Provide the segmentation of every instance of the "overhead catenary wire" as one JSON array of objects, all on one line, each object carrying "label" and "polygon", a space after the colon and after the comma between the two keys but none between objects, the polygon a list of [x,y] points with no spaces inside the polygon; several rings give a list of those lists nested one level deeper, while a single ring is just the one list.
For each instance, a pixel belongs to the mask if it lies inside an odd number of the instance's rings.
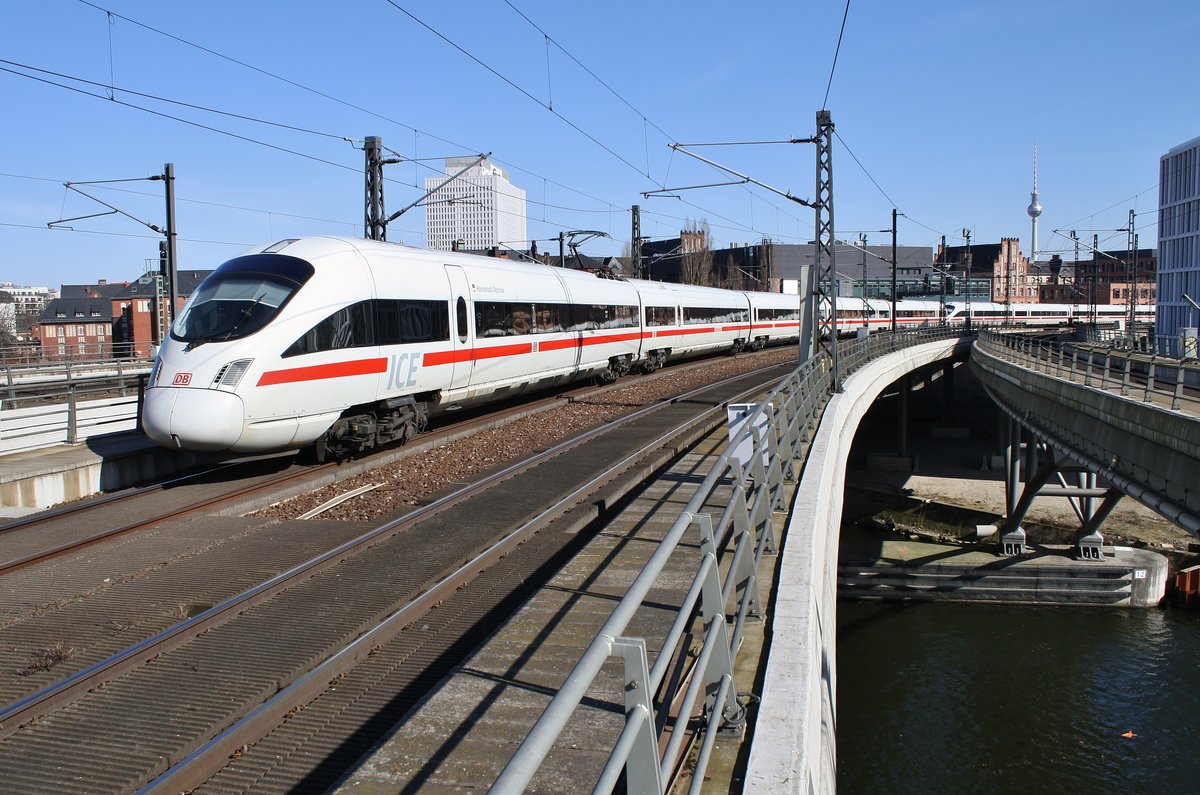
[{"label": "overhead catenary wire", "polygon": [[826,90],[824,98],[821,106],[822,110],[827,109],[828,99],[836,67],[847,20],[850,4],[850,0],[846,0],[845,8],[836,46]]},{"label": "overhead catenary wire", "polygon": [[[647,127],[652,127],[668,141],[675,139],[624,96],[585,64],[560,42],[509,0],[503,0],[508,6],[544,38],[547,42],[551,43],[594,80],[633,112],[643,122],[643,133],[647,164],[644,174],[649,179],[650,165]],[[765,201],[779,212],[797,221],[802,220],[760,195],[761,200]],[[666,174],[663,182],[659,183],[660,187],[665,186]],[[753,195],[753,190],[745,189]],[[712,212],[704,208],[705,213]]]},{"label": "overhead catenary wire", "polygon": [[[358,174],[358,168],[222,129],[118,99],[112,99],[80,88],[0,66],[2,71],[144,112],[296,156],[333,166]],[[124,88],[118,88],[122,93],[140,96],[193,109],[336,140],[346,140],[346,136],[317,131],[297,126],[225,111],[201,105],[135,91]],[[105,87],[102,83],[1,59],[0,62],[96,87]],[[551,204],[546,207],[576,213],[611,213],[611,208],[585,208]],[[421,186],[388,177],[388,182],[420,190]],[[257,210],[262,212],[284,215],[290,214],[275,210]],[[572,224],[563,224],[547,221],[551,225],[571,228]],[[421,166],[437,173],[437,170],[421,162]],[[499,212],[514,213],[498,209]]]},{"label": "overhead catenary wire", "polygon": [[[467,146],[354,103],[271,71],[118,13],[110,11],[87,0],[77,0],[82,4],[188,47],[193,48],[217,58],[351,109],[403,128],[413,133],[466,151],[475,151],[477,147]],[[491,158],[496,162],[506,167],[547,181],[555,186],[614,208],[620,206],[592,195],[585,191],[558,181],[544,177],[536,172],[501,158]],[[593,212],[606,212],[609,210],[587,210]]]},{"label": "overhead catenary wire", "polygon": [[[360,105],[345,100],[331,94],[263,68],[168,32],[116,12],[112,12],[88,0],[78,0],[84,5],[109,15],[114,19],[118,19],[167,38],[178,43],[195,49],[267,77],[308,92],[344,106],[367,114],[412,131],[415,138],[422,135],[433,140],[440,141],[469,151],[474,147],[466,147],[451,140],[382,114]],[[537,172],[497,156],[494,161],[510,169],[544,180],[548,183],[586,198],[607,205],[605,209],[578,208],[546,204],[551,208],[558,208],[570,212],[589,212],[593,213],[619,211],[627,214],[629,209],[612,202],[595,196],[588,192],[541,175]],[[552,43],[609,90],[632,108],[632,104],[601,79],[551,36]],[[613,150],[584,131],[579,131],[587,137],[591,138],[595,143],[608,151]],[[648,174],[617,155],[618,159],[622,160],[637,173],[644,176]],[[662,133],[661,127],[643,115],[643,121]],[[532,95],[514,84],[515,88],[536,101]],[[570,120],[563,118],[561,113],[554,112],[566,123],[575,127]],[[706,208],[698,207],[700,211],[716,215]],[[749,230],[764,237],[768,236],[756,230]],[[420,191],[420,186],[414,184],[410,186]],[[552,224],[556,226],[570,227],[566,224]],[[403,11],[395,3],[391,3],[397,9]],[[794,215],[784,212],[790,217],[796,220]],[[487,68],[479,59],[474,59]],[[398,182],[404,186],[410,183]],[[389,183],[396,181],[388,178]],[[768,201],[779,210],[778,206]],[[131,105],[137,109],[141,106]],[[533,24],[532,20],[526,20]]]},{"label": "overhead catenary wire", "polygon": [[388,4],[465,56],[532,101],[542,107],[631,169],[649,179],[649,175],[607,145],[559,112],[554,110],[552,106],[544,102],[472,53],[401,6],[394,0],[387,0]]}]

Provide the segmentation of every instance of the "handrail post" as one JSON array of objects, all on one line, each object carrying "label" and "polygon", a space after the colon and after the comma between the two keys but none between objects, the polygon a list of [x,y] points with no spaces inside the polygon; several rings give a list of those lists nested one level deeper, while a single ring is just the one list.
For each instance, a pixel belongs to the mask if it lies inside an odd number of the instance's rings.
[{"label": "handrail post", "polygon": [[68,384],[68,406],[66,436],[66,444],[74,444],[78,443],[77,388],[73,382]]},{"label": "handrail post", "polygon": [[1171,407],[1172,410],[1180,410],[1181,406],[1181,401],[1186,374],[1186,367],[1184,358],[1180,358],[1178,367],[1176,380]]},{"label": "handrail post", "polygon": [[1149,367],[1143,401],[1147,403],[1152,402],[1152,393],[1155,389],[1156,354],[1152,354],[1148,367]]},{"label": "handrail post", "polygon": [[[654,713],[645,641],[641,638],[617,637],[612,641],[612,651],[624,659],[624,685],[626,722],[633,716],[640,719],[629,740],[629,752],[625,759],[626,785],[628,793],[662,793],[662,782],[658,753],[658,744],[653,717]],[[606,772],[596,786],[596,791],[610,791],[616,785],[620,768]]]},{"label": "handrail post", "polygon": [[1124,357],[1124,364],[1121,388],[1120,392],[1121,396],[1128,396],[1129,392],[1132,358],[1133,353],[1129,350]]}]

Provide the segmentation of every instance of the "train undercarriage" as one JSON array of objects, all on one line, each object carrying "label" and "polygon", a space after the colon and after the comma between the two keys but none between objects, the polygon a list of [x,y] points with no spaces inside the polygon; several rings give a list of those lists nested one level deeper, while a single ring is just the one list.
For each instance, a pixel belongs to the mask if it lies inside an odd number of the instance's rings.
[{"label": "train undercarriage", "polygon": [[318,464],[333,458],[345,458],[385,444],[398,441],[402,443],[426,431],[429,418],[429,403],[409,396],[377,402],[369,406],[354,407],[342,415],[326,433],[316,441],[315,454]]}]

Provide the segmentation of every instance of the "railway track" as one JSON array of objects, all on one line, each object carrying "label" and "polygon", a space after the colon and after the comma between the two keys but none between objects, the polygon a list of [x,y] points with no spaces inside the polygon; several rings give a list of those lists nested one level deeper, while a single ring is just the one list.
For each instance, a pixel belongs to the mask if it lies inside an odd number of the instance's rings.
[{"label": "railway track", "polygon": [[[309,731],[308,744],[336,748],[303,757],[324,759],[298,775],[292,763],[258,774],[263,781],[287,778],[289,789],[327,780],[361,750],[361,744],[421,692],[420,682],[435,678],[455,653],[431,650],[430,641],[461,651],[474,643],[462,633],[465,626],[487,631],[522,592],[512,584],[536,581],[532,575],[569,552],[571,535],[535,533],[553,518],[545,513],[546,496],[564,488],[549,481],[614,457],[606,445],[632,418],[589,441],[578,440],[492,474],[485,486],[457,491],[407,516],[360,533],[363,528],[344,522],[293,522],[254,531],[252,521],[230,518],[247,539],[256,532],[295,541],[294,558],[323,536],[326,544],[345,539],[336,549],[302,559],[282,572],[221,601],[192,603],[164,627],[145,621],[138,629],[146,637],[80,669],[65,680],[15,700],[0,713],[0,770],[12,771],[37,791],[47,763],[53,768],[54,748],[75,747],[81,758],[74,770],[111,770],[81,791],[134,789],[160,772],[165,760],[178,761],[199,749],[203,759],[227,759],[231,750],[255,742],[235,733],[214,750],[204,744],[251,709],[262,721],[263,699],[300,681],[322,690],[329,677],[303,673],[323,659],[351,660],[362,657],[387,670],[373,674],[359,668],[332,674],[342,682],[354,677],[381,683],[400,675],[409,684],[369,690],[361,704],[375,703],[385,691],[389,709],[377,710],[340,741],[327,727]],[[86,755],[77,749],[101,733],[127,734],[132,722],[154,739],[138,740],[138,753],[116,753],[103,742]],[[468,605],[451,613],[445,606],[477,592],[508,593],[492,606]],[[380,633],[393,632],[410,627],[402,644],[385,653]],[[299,717],[310,710],[294,713],[288,730],[262,741],[265,748],[300,730]],[[515,525],[524,528],[527,538],[496,547]],[[417,616],[431,607],[444,628],[432,633],[430,618]],[[397,647],[408,662],[398,666],[385,662]],[[364,638],[358,650],[337,652],[357,637]],[[153,733],[164,720],[170,739]],[[589,512],[577,508],[573,521],[584,521]],[[178,778],[170,778],[163,791],[178,789]],[[248,765],[252,753],[237,754],[240,765]],[[335,723],[350,725],[343,709]],[[238,684],[235,697],[227,695],[230,682]],[[583,479],[590,489],[599,487],[592,477]],[[692,408],[685,399],[667,405]],[[351,581],[359,583],[351,596],[346,589]],[[287,713],[306,700],[281,707]],[[482,555],[468,561],[468,549]],[[421,661],[414,672],[410,657]],[[241,580],[259,576],[246,571]]]}]

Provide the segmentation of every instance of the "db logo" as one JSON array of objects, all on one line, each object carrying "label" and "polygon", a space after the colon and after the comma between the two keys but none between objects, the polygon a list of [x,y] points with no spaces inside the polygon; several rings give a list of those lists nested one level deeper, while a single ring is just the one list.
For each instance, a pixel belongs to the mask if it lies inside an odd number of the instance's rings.
[{"label": "db logo", "polygon": [[191,373],[184,373],[182,372],[175,375],[172,382],[174,386],[189,386],[192,377]]}]

